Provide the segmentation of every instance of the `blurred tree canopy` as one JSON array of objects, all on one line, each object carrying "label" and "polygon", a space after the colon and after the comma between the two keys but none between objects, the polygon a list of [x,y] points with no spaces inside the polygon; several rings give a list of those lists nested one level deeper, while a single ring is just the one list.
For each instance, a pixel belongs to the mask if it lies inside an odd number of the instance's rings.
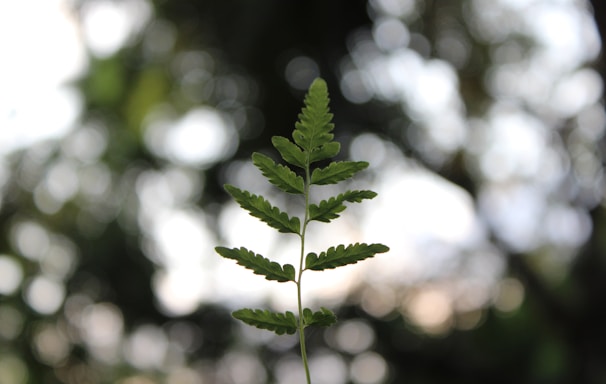
[{"label": "blurred tree canopy", "polygon": [[[230,203],[221,186],[226,182],[254,184],[248,160],[252,151],[269,151],[271,136],[290,134],[308,84],[319,75],[328,81],[338,140],[344,145],[340,156],[369,159],[373,166],[364,182],[379,185],[385,195],[407,199],[407,174],[421,175],[448,187],[471,212],[470,237],[449,241],[465,223],[439,197],[425,196],[429,209],[422,220],[400,207],[414,208],[415,203],[386,207],[390,215],[375,219],[389,224],[392,274],[381,279],[361,278],[337,300],[318,298],[338,307],[339,325],[333,329],[311,332],[309,349],[317,383],[604,383],[606,379],[606,308],[601,305],[606,287],[606,218],[604,210],[604,132],[606,121],[602,95],[606,68],[601,52],[606,14],[603,2],[531,0],[457,0],[285,1],[79,0],[64,3],[86,50],[86,69],[72,84],[80,100],[78,116],[67,133],[1,154],[0,172],[0,383],[260,383],[297,383],[299,379],[295,342],[240,328],[229,314],[248,287],[230,287],[219,278],[226,271],[212,252],[215,245],[244,235],[241,227],[225,225]],[[403,240],[411,227],[419,237],[412,246]],[[266,243],[277,244],[275,239],[259,235]],[[275,306],[277,299],[261,296]]]}]

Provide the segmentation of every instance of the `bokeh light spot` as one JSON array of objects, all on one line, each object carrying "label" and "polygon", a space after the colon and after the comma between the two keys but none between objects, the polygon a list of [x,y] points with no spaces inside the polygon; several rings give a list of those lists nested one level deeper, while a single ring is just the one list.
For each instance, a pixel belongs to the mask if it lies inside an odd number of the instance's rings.
[{"label": "bokeh light spot", "polygon": [[396,49],[407,45],[410,40],[410,34],[407,27],[399,19],[393,18],[388,18],[376,21],[375,20],[374,29],[374,38],[377,44],[381,49],[388,50]]},{"label": "bokeh light spot", "polygon": [[54,324],[45,324],[38,327],[35,332],[34,341],[34,349],[39,360],[48,365],[54,366],[59,364],[64,359],[65,359],[70,351],[70,344],[65,334]]},{"label": "bokeh light spot", "polygon": [[361,301],[362,309],[369,314],[377,318],[380,318],[389,314],[396,309],[396,295],[393,289],[387,286],[371,286],[365,288],[362,294]]},{"label": "bokeh light spot", "polygon": [[377,384],[385,382],[388,372],[388,367],[385,361],[380,355],[375,352],[366,352],[356,356],[351,363],[350,374],[352,381],[357,384]]},{"label": "bokeh light spot", "polygon": [[147,127],[145,135],[146,142],[150,149],[158,155],[179,164],[207,167],[218,161],[230,157],[236,149],[238,144],[237,134],[231,123],[214,108],[206,107],[199,107],[188,112],[180,119],[175,122],[154,122]]},{"label": "bokeh light spot", "polygon": [[276,364],[274,370],[274,374],[276,378],[277,384],[306,384],[305,375],[303,366],[299,357],[294,355],[284,355]]},{"label": "bokeh light spot", "polygon": [[178,31],[172,23],[166,20],[156,19],[149,26],[146,31],[143,42],[143,47],[146,53],[151,57],[160,57],[171,53],[177,38]]},{"label": "bokeh light spot", "polygon": [[85,3],[82,12],[82,21],[84,35],[87,45],[95,55],[102,58],[111,56],[133,38],[147,23],[152,13],[151,5],[146,0],[125,0],[118,2],[101,0]]},{"label": "bokeh light spot", "polygon": [[152,230],[153,237],[158,243],[162,263],[170,267],[198,265],[203,256],[207,254],[205,248],[214,243],[214,238],[205,224],[202,215],[191,211],[169,211],[161,216]]},{"label": "bokeh light spot", "polygon": [[369,86],[367,84],[368,80],[365,72],[356,70],[348,70],[342,77],[340,83],[340,87],[343,94],[351,103],[361,104],[370,101],[373,96]]},{"label": "bokeh light spot", "polygon": [[15,292],[19,287],[21,283],[23,276],[23,271],[20,265],[11,257],[7,255],[0,255],[0,295],[9,295]]},{"label": "bokeh light spot", "polygon": [[394,17],[401,17],[405,18],[415,12],[417,4],[417,0],[371,0],[370,2],[373,7],[374,8],[384,13]]},{"label": "bokeh light spot", "polygon": [[426,288],[414,294],[410,299],[406,305],[406,312],[413,323],[419,326],[424,330],[430,333],[441,334],[449,329],[453,313],[452,300],[448,294],[441,289],[433,288]]},{"label": "bokeh light spot", "polygon": [[185,267],[176,267],[156,272],[153,278],[153,284],[156,295],[159,301],[160,309],[169,315],[174,316],[185,315],[191,313],[198,307],[199,303],[208,297],[212,291],[211,283],[205,271],[200,267],[183,266]]},{"label": "bokeh light spot", "polygon": [[76,167],[74,163],[67,161],[59,161],[51,166],[46,175],[45,182],[49,192],[56,201],[63,202],[72,198],[78,192],[79,181],[77,176]]},{"label": "bokeh light spot", "polygon": [[364,351],[370,348],[374,342],[375,336],[373,329],[365,322],[361,320],[348,320],[348,321],[340,323],[335,330],[330,332],[328,335],[333,335],[328,338],[329,342],[339,349],[347,353],[356,354]]},{"label": "bokeh light spot", "polygon": [[444,59],[458,69],[463,69],[468,62],[471,53],[472,45],[460,31],[454,30],[449,30],[439,37],[436,45],[436,49],[440,58]]},{"label": "bokeh light spot", "polygon": [[518,251],[534,249],[539,244],[540,238],[537,234],[544,224],[542,220],[545,207],[545,201],[540,190],[532,185],[521,185],[499,186],[488,187],[480,192],[479,203],[482,214],[486,216],[488,223],[493,227],[496,234],[510,247]]},{"label": "bokeh light spot", "polygon": [[201,328],[196,324],[192,322],[179,320],[179,321],[172,322],[166,325],[166,331],[172,345],[176,346],[180,349],[187,352],[193,352],[202,346],[203,340],[203,336]]},{"label": "bokeh light spot", "polygon": [[512,312],[519,308],[524,299],[525,293],[524,287],[519,280],[512,278],[505,278],[499,283],[494,302],[494,307],[505,313]]},{"label": "bokeh light spot", "polygon": [[150,324],[137,327],[127,340],[125,346],[125,356],[128,362],[138,369],[150,369],[162,367],[165,360],[168,347],[168,341],[166,336],[160,328]]},{"label": "bokeh light spot", "polygon": [[594,104],[599,100],[603,93],[603,83],[599,73],[592,69],[581,69],[560,80],[556,85],[551,98],[551,106],[553,113],[563,118],[568,118],[576,115],[586,108]]},{"label": "bokeh light spot", "polygon": [[99,303],[89,305],[85,307],[81,314],[79,325],[83,334],[84,340],[91,353],[101,360],[110,363],[115,363],[118,357],[119,348],[122,341],[124,324],[122,312],[114,305],[110,303]]},{"label": "bokeh light spot", "polygon": [[54,313],[61,307],[65,297],[65,288],[63,284],[43,275],[41,275],[33,278],[29,283],[25,291],[25,298],[30,307],[40,313],[46,315]]},{"label": "bokeh light spot", "polygon": [[74,158],[84,163],[95,163],[108,147],[107,129],[102,124],[98,123],[90,123],[76,130],[69,135],[62,144],[62,149],[66,156]]},{"label": "bokeh light spot", "polygon": [[464,330],[465,331],[474,329],[481,325],[484,318],[482,310],[473,310],[466,312],[458,312],[456,315],[456,328],[460,330]]},{"label": "bokeh light spot", "polygon": [[11,236],[20,254],[31,260],[40,260],[48,249],[50,245],[50,240],[49,235],[45,229],[40,225],[31,221],[23,221],[12,226]]},{"label": "bokeh light spot", "polygon": [[239,383],[262,384],[267,383],[267,374],[263,365],[257,356],[249,353],[235,351],[227,354],[219,363],[219,375],[224,376],[227,380],[228,383]]},{"label": "bokeh light spot", "polygon": [[313,59],[305,56],[298,56],[291,59],[286,65],[284,74],[287,81],[294,89],[301,90],[306,90],[314,79],[319,76],[319,67]]},{"label": "bokeh light spot", "polygon": [[346,383],[348,374],[347,369],[348,368],[344,360],[340,355],[332,353],[317,353],[311,357],[309,362],[310,368],[310,372],[312,372],[313,382],[319,384],[342,384]]}]

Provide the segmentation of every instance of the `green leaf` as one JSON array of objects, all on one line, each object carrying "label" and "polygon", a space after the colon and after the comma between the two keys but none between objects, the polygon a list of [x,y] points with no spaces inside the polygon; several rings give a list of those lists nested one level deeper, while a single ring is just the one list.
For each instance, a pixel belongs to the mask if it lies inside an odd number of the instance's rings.
[{"label": "green leaf", "polygon": [[325,144],[311,152],[310,157],[310,164],[314,162],[334,157],[339,153],[340,149],[340,143],[336,142],[330,142]]},{"label": "green leaf", "polygon": [[310,253],[306,256],[305,265],[305,269],[318,271],[326,269],[330,269],[350,264],[354,264],[360,261],[373,256],[378,253],[386,252],[390,249],[386,246],[381,244],[373,244],[358,243],[347,246],[340,245],[336,248],[331,246],[326,252],[322,252],[319,256],[314,253]]},{"label": "green leaf", "polygon": [[326,308],[322,307],[320,311],[312,312],[312,310],[308,308],[303,309],[303,314],[304,322],[305,326],[315,325],[324,326],[330,326],[337,322],[337,317],[333,312]]},{"label": "green leaf", "polygon": [[295,270],[293,266],[289,264],[282,266],[276,262],[270,260],[243,247],[230,249],[225,247],[216,247],[215,249],[217,253],[226,258],[236,260],[238,264],[252,270],[255,274],[264,275],[267,280],[275,280],[279,282],[295,281]]},{"label": "green leaf", "polygon": [[224,187],[232,196],[241,207],[249,211],[249,214],[260,219],[272,227],[283,233],[292,233],[299,234],[300,228],[300,223],[299,218],[295,217],[291,218],[285,213],[274,207],[266,200],[262,197],[240,189],[227,183]]},{"label": "green leaf", "polygon": [[281,313],[272,312],[268,310],[252,309],[245,308],[233,312],[232,316],[237,319],[242,321],[247,324],[258,328],[272,331],[279,335],[286,333],[289,334],[294,334],[297,329],[297,322],[293,313],[289,311]]},{"label": "green leaf", "polygon": [[304,194],[304,182],[302,177],[298,175],[289,168],[285,166],[276,163],[269,157],[260,153],[253,153],[252,158],[253,164],[259,168],[264,176],[273,184],[285,192],[289,193]]},{"label": "green leaf", "polygon": [[353,191],[348,191],[335,197],[332,197],[328,200],[322,200],[319,205],[313,204],[309,205],[310,221],[313,220],[324,222],[329,222],[331,220],[339,217],[338,213],[342,212],[346,208],[343,202],[360,202],[364,199],[371,199],[377,196],[375,192],[368,190],[355,190]]},{"label": "green leaf", "polygon": [[272,143],[274,147],[278,150],[281,156],[284,160],[290,164],[297,166],[301,168],[306,168],[306,156],[302,150],[295,144],[288,139],[284,137],[280,136],[273,136],[272,139]]},{"label": "green leaf", "polygon": [[334,135],[330,133],[334,128],[334,124],[331,123],[333,115],[329,111],[329,100],[326,82],[319,78],[312,82],[306,95],[304,100],[305,106],[302,111],[298,116],[299,120],[295,125],[295,129],[292,136],[296,144],[309,153],[323,145],[333,140]]},{"label": "green leaf", "polygon": [[353,161],[342,161],[340,162],[333,162],[324,168],[318,168],[313,171],[311,178],[311,183],[318,185],[335,184],[341,181],[351,178],[355,173],[368,167],[369,163],[362,161],[355,162]]}]

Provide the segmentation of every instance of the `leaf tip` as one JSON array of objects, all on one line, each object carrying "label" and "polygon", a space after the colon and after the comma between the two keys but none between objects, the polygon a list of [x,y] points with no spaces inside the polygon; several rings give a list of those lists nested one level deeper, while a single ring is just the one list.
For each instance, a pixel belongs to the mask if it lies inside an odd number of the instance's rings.
[{"label": "leaf tip", "polygon": [[319,77],[316,77],[312,82],[310,86],[310,89],[315,88],[327,88],[327,84],[325,80],[323,78]]}]

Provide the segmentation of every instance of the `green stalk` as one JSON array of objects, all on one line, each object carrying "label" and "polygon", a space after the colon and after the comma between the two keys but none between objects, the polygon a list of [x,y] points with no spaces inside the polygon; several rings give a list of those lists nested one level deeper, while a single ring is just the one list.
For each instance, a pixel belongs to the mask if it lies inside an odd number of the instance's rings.
[{"label": "green stalk", "polygon": [[297,287],[298,303],[299,325],[298,323],[301,354],[302,361],[304,366],[306,376],[307,384],[311,384],[310,374],[309,369],[306,351],[304,330],[305,326],[304,321],[302,304],[301,283],[302,275],[304,270],[303,267],[303,263],[305,252],[305,235],[308,222],[309,214],[310,179],[309,164],[307,164],[305,171],[306,172],[305,189],[305,211],[303,225],[301,235],[301,250],[298,274],[298,280],[296,281]]},{"label": "green stalk", "polygon": [[301,276],[302,274],[300,270],[299,275],[299,279],[297,283],[298,301],[299,323],[299,334],[300,344],[301,356],[305,371],[307,382],[307,384],[311,384],[310,375],[307,357],[306,350],[304,330],[304,323],[302,307],[301,294]]}]

